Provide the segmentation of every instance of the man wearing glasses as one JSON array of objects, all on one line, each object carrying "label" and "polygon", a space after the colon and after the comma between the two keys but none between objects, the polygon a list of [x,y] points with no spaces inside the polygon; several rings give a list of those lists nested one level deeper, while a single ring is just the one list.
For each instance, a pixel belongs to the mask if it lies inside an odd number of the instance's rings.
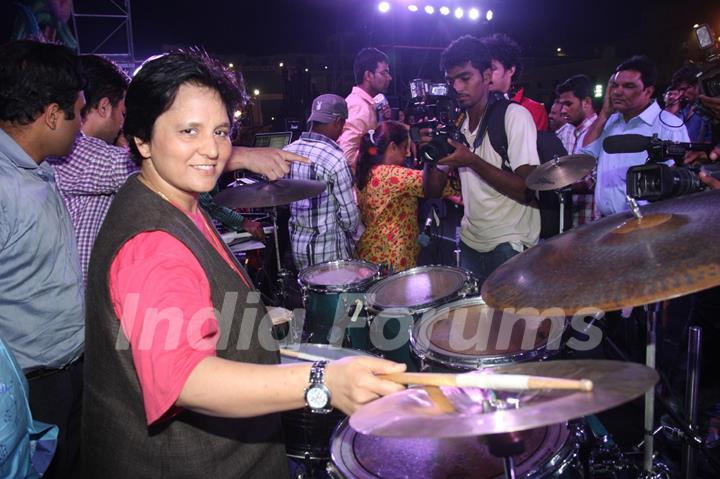
[{"label": "man wearing glasses", "polygon": [[[377,115],[374,97],[386,92],[392,79],[389,68],[387,55],[378,49],[372,48],[365,48],[358,52],[353,62],[353,71],[356,84],[346,99],[348,110],[348,117],[338,143],[342,149],[353,172],[355,172],[355,167],[362,137],[370,130],[374,130],[377,126]],[[390,109],[386,101],[380,113],[386,119],[390,119]]]}]

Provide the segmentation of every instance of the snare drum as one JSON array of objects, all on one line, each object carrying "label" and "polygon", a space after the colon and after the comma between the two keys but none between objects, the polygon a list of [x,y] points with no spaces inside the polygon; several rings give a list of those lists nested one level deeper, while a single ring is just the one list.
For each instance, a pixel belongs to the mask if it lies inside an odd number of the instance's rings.
[{"label": "snare drum", "polygon": [[[341,345],[344,338],[344,333],[354,305],[358,313],[362,307],[363,294],[371,284],[378,280],[381,272],[379,266],[359,260],[340,260],[313,265],[300,272],[298,280],[302,288],[303,301],[306,311],[305,315],[304,332],[307,342],[314,343]],[[353,343],[353,347],[364,349],[359,345]]]},{"label": "snare drum", "polygon": [[[335,479],[413,478],[418,479],[443,478],[500,479],[505,478],[503,460],[490,454],[482,438],[469,437],[438,439],[422,438],[400,438],[363,435],[354,431],[345,420],[333,435],[331,446],[332,462],[328,469]],[[551,478],[574,479],[583,477],[579,454],[579,449],[583,436],[581,428],[574,424],[558,424],[521,432],[526,452],[513,457],[518,478],[539,479]]]},{"label": "snare drum", "polygon": [[424,313],[451,301],[477,294],[477,284],[472,274],[464,269],[446,266],[423,266],[410,269],[385,278],[370,287],[365,296],[366,307],[371,317],[370,335],[373,351],[395,361],[406,363],[411,371],[416,369],[410,355],[409,346],[410,331],[418,318]]},{"label": "snare drum", "polygon": [[[327,414],[314,414],[305,409],[298,409],[281,413],[287,455],[292,458],[307,460],[325,461],[329,460],[329,449],[332,432],[346,416],[336,409]],[[303,353],[333,359],[340,359],[351,356],[371,356],[367,353],[359,351],[320,344],[304,344],[289,345],[288,349],[297,350]],[[283,356],[280,361],[284,364],[292,364],[305,361],[298,359]]]},{"label": "snare drum", "polygon": [[411,349],[414,356],[420,360],[420,370],[447,371],[471,370],[518,362],[542,360],[558,353],[566,324],[565,318],[541,318],[530,316],[517,316],[495,310],[486,305],[482,298],[476,297],[449,303],[437,310],[427,313],[415,323],[411,335]]}]

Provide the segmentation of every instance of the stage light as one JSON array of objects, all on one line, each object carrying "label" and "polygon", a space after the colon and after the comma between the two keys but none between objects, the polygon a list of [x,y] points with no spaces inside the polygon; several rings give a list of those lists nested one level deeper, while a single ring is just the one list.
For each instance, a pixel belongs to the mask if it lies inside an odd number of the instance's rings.
[{"label": "stage light", "polygon": [[603,98],[603,85],[601,84],[596,84],[594,88],[594,97],[597,98]]},{"label": "stage light", "polygon": [[259,96],[261,92],[260,91],[259,89],[254,89],[253,91],[253,95],[255,96]]},{"label": "stage light", "polygon": [[428,14],[434,14],[435,10],[433,6],[431,5],[427,5],[424,7],[424,11]]},{"label": "stage light", "polygon": [[456,8],[454,12],[454,16],[459,19],[463,18],[464,14],[464,10],[463,9],[458,7],[459,8]]},{"label": "stage light", "polygon": [[445,16],[449,15],[450,11],[450,10],[447,6],[443,6],[441,7],[440,7],[439,11],[441,15]]},{"label": "stage light", "polygon": [[478,9],[476,8],[471,8],[468,12],[468,18],[471,20],[476,20],[480,17],[480,13]]},{"label": "stage light", "polygon": [[273,115],[271,118],[271,121],[275,121],[275,117]]},{"label": "stage light", "polygon": [[378,10],[382,13],[386,13],[390,10],[390,6],[389,2],[385,1],[378,3]]},{"label": "stage light", "polygon": [[232,69],[233,67],[234,69],[234,65],[233,63],[229,63],[228,66],[228,67]]},{"label": "stage light", "polygon": [[306,73],[310,71],[308,70],[310,69],[306,68],[304,70]]},{"label": "stage light", "polygon": [[486,19],[487,21],[491,21],[493,19],[494,15],[492,10],[488,10],[486,14]]},{"label": "stage light", "polygon": [[328,70],[328,66],[326,64],[324,67],[325,70]]},{"label": "stage light", "polygon": [[418,6],[414,4],[411,4],[407,7],[409,11],[413,12],[417,12],[418,10]]},{"label": "stage light", "polygon": [[237,120],[238,118],[239,120],[242,115],[242,114],[241,110],[236,110],[233,115],[233,117]]},{"label": "stage light", "polygon": [[285,67],[284,66],[284,62],[279,62],[278,66],[281,68]]},{"label": "stage light", "polygon": [[693,25],[693,28],[696,29],[699,27],[699,23],[698,25],[697,23]]}]

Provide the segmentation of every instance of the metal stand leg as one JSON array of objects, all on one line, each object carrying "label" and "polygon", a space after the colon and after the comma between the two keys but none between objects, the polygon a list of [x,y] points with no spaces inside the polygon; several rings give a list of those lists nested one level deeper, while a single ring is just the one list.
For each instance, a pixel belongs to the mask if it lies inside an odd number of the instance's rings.
[{"label": "metal stand leg", "polygon": [[564,231],[564,217],[565,201],[563,193],[563,190],[560,190],[555,192],[558,196],[560,208],[559,227],[559,234],[562,234]]},{"label": "metal stand leg", "polygon": [[278,306],[286,307],[285,301],[288,295],[287,290],[288,283],[290,279],[291,273],[288,271],[282,268],[279,246],[279,233],[277,225],[277,207],[274,206],[272,216],[274,232],[273,232],[277,265],[277,283],[278,287],[276,296],[279,304]]},{"label": "metal stand leg", "polygon": [[[643,468],[646,473],[651,476],[653,472],[654,430],[654,411],[655,389],[653,386],[645,395],[644,439],[644,447]],[[655,369],[656,351],[656,327],[660,304],[657,303],[646,306],[647,324],[646,365],[651,368]]]},{"label": "metal stand leg", "polygon": [[505,479],[516,479],[515,467],[514,466],[514,461],[512,457],[504,457],[503,459],[505,475]]},{"label": "metal stand leg", "polygon": [[[701,344],[702,332],[702,328],[693,326],[689,328],[687,369],[685,399],[685,412],[689,427],[694,433],[697,429],[697,408],[700,373]],[[695,450],[690,438],[687,438],[686,443],[683,449],[682,461],[683,477],[686,479],[694,479],[696,475],[696,467]]]},{"label": "metal stand leg", "polygon": [[276,219],[277,217],[277,207],[274,206],[273,209],[273,215],[272,215],[274,231],[274,239],[277,265],[278,275],[282,269],[281,264],[279,246],[278,231]]}]

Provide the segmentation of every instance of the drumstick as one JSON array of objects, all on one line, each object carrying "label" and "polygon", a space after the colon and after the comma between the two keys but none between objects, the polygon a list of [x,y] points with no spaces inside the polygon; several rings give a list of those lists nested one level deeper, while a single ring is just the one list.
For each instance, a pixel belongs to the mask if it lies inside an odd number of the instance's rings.
[{"label": "drumstick", "polygon": [[[411,384],[433,386],[471,387],[502,390],[558,389],[567,390],[592,391],[593,385],[592,380],[582,379],[578,380],[536,376],[505,374],[480,374],[471,372],[460,374],[432,373],[399,373],[378,375],[378,377],[398,383],[407,385]],[[287,349],[279,349],[282,355],[308,361],[331,360],[333,359]]]},{"label": "drumstick", "polygon": [[311,362],[320,361],[332,361],[332,358],[325,357],[306,353],[289,349],[284,348],[280,348],[279,352],[283,356],[290,357],[306,361],[313,361]]},{"label": "drumstick", "polygon": [[592,391],[593,385],[592,380],[582,379],[577,380],[537,376],[506,374],[485,374],[471,373],[455,374],[433,373],[396,373],[379,375],[378,377],[406,385],[412,384],[434,386],[471,387],[500,390],[560,389],[567,390]]}]

